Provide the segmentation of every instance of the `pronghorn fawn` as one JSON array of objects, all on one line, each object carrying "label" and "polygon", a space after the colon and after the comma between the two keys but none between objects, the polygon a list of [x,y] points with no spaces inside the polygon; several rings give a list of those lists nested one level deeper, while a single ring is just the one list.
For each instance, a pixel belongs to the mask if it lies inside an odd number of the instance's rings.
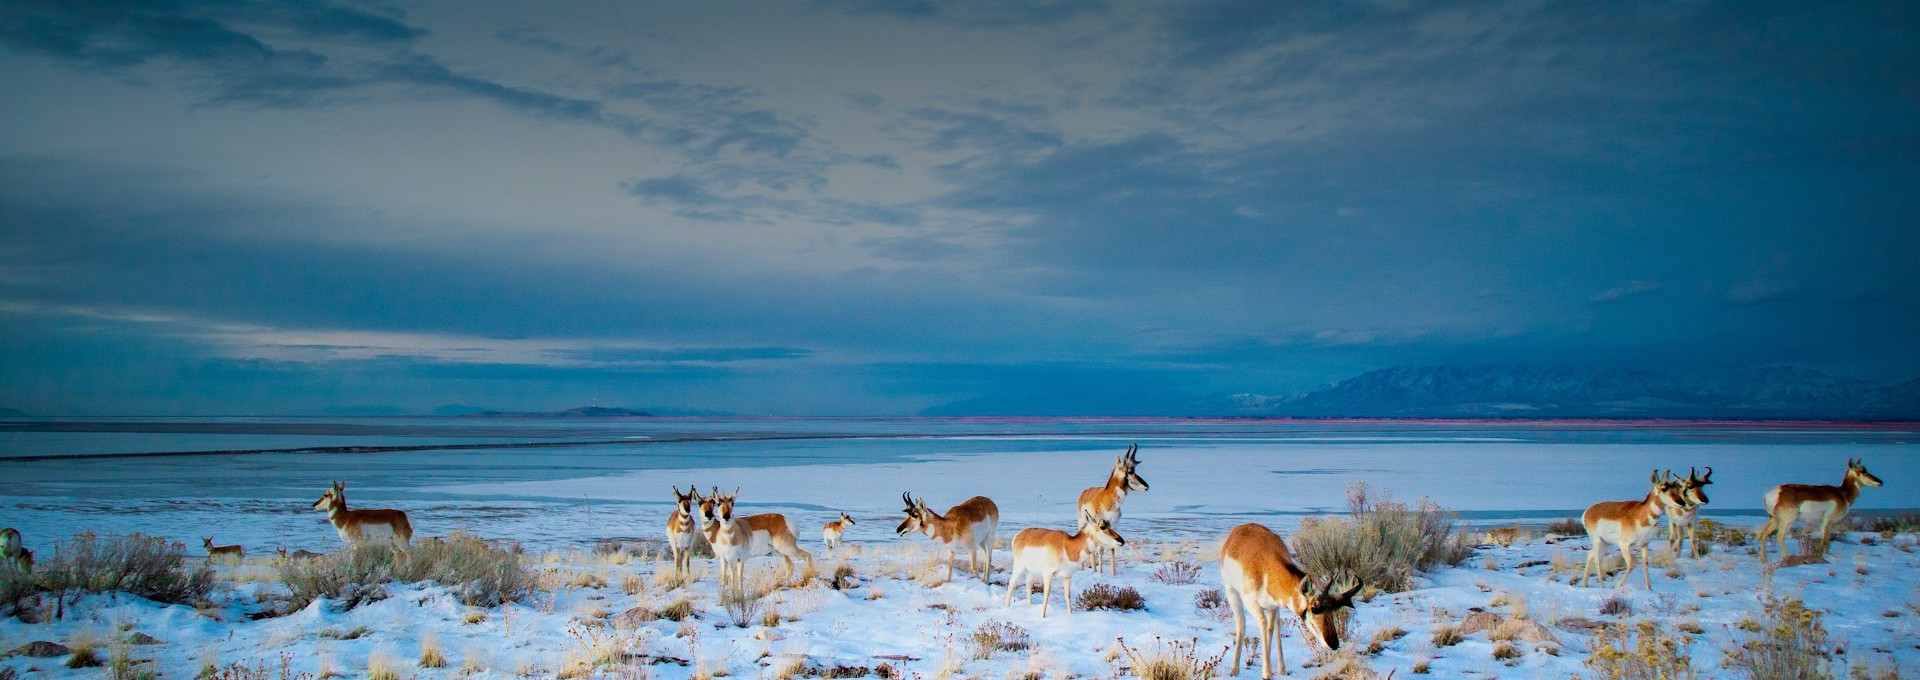
[{"label": "pronghorn fawn", "polygon": [[33,551],[25,549],[21,533],[14,528],[8,527],[0,530],[0,564],[25,572],[29,572],[33,569],[34,557]]},{"label": "pronghorn fawn", "polygon": [[1650,474],[1651,489],[1645,498],[1640,500],[1600,502],[1590,506],[1583,515],[1582,521],[1590,540],[1590,549],[1580,579],[1580,586],[1586,587],[1589,572],[1599,576],[1603,585],[1605,577],[1601,558],[1608,543],[1618,546],[1622,552],[1626,565],[1615,587],[1623,586],[1634,567],[1633,549],[1637,546],[1640,550],[1641,567],[1647,589],[1651,590],[1650,573],[1648,569],[1648,544],[1655,537],[1660,519],[1669,507],[1685,507],[1687,502],[1681,483],[1662,478],[1658,469]]},{"label": "pronghorn fawn", "polygon": [[855,521],[846,512],[842,511],[838,519],[825,523],[822,529],[822,539],[828,553],[832,555],[841,544],[844,533],[847,528],[855,525]]},{"label": "pronghorn fawn", "polygon": [[322,557],[322,554],[302,549],[298,549],[290,552],[284,547],[277,548],[277,557],[279,561],[283,563],[291,561],[303,561],[310,560]]},{"label": "pronghorn fawn", "polygon": [[969,556],[969,570],[991,587],[992,553],[997,531],[998,509],[993,501],[983,496],[976,496],[952,507],[943,515],[928,508],[923,499],[913,499],[908,492],[902,494],[907,517],[896,528],[896,533],[903,536],[919,531],[933,540],[944,545],[947,551],[947,581],[952,581],[956,549],[965,548]]},{"label": "pronghorn fawn", "polygon": [[689,574],[692,557],[692,550],[695,533],[700,531],[700,523],[695,509],[702,500],[696,489],[690,485],[689,491],[683,495],[675,485],[673,491],[676,498],[676,508],[667,521],[668,546],[672,554],[675,574]]},{"label": "pronghorn fawn", "polygon": [[1882,486],[1882,481],[1870,473],[1859,460],[1848,459],[1846,475],[1838,486],[1821,485],[1785,484],[1777,486],[1767,492],[1763,499],[1763,506],[1768,513],[1768,519],[1758,531],[1761,561],[1766,561],[1768,539],[1777,534],[1782,560],[1791,556],[1787,546],[1787,536],[1792,526],[1803,517],[1810,521],[1817,517],[1819,521],[1819,549],[1824,551],[1834,522],[1844,517],[1858,497],[1862,488]]},{"label": "pronghorn fawn", "polygon": [[244,548],[239,545],[216,546],[210,536],[203,538],[203,545],[207,552],[207,561],[211,562],[225,558],[230,558],[236,563],[244,559]]},{"label": "pronghorn fawn", "polygon": [[352,547],[359,547],[364,544],[389,542],[403,550],[409,546],[413,531],[406,515],[403,511],[392,509],[377,509],[349,510],[345,493],[345,483],[336,480],[313,505],[313,508],[326,512],[329,521],[345,543]]},{"label": "pronghorn fawn", "polygon": [[720,564],[722,586],[731,585],[745,589],[745,562],[752,557],[778,552],[785,563],[787,574],[782,580],[794,576],[794,557],[806,559],[809,573],[813,567],[813,559],[810,553],[799,547],[797,539],[785,515],[773,513],[736,517],[734,511],[738,490],[728,495],[719,495],[716,487],[713,495],[701,500],[702,519],[713,529],[709,535],[714,553]]},{"label": "pronghorn fawn", "polygon": [[1698,530],[1699,508],[1710,502],[1703,488],[1711,483],[1712,468],[1708,466],[1705,475],[1698,474],[1697,470],[1690,468],[1687,478],[1678,478],[1667,472],[1669,479],[1681,484],[1686,504],[1667,508],[1669,553],[1678,558],[1680,546],[1690,544],[1689,557],[1700,557],[1702,549],[1699,543]]},{"label": "pronghorn fawn", "polygon": [[[1107,481],[1104,486],[1087,488],[1079,494],[1078,507],[1083,518],[1089,514],[1116,525],[1121,516],[1121,505],[1130,491],[1148,491],[1148,483],[1138,474],[1137,443],[1117,459]],[[1108,564],[1112,574],[1117,575],[1117,552],[1110,547],[1097,547],[1094,557],[1094,567],[1097,572],[1103,560]]]},{"label": "pronghorn fawn", "polygon": [[1027,576],[1026,586],[1027,600],[1031,604],[1034,575],[1042,580],[1042,618],[1046,616],[1051,598],[1051,586],[1055,575],[1061,575],[1065,589],[1063,601],[1070,615],[1072,611],[1071,576],[1089,556],[1101,548],[1124,545],[1124,539],[1115,532],[1110,522],[1083,510],[1078,531],[1071,535],[1059,530],[1042,528],[1026,528],[1017,533],[1012,542],[1013,560],[1009,577],[1005,606],[1010,607],[1014,592],[1023,574]]},{"label": "pronghorn fawn", "polygon": [[1271,661],[1277,656],[1280,675],[1287,675],[1278,612],[1283,606],[1296,614],[1306,632],[1329,650],[1337,650],[1341,643],[1335,616],[1338,609],[1352,606],[1352,599],[1361,587],[1357,582],[1339,594],[1331,594],[1331,582],[1316,589],[1310,577],[1294,561],[1284,541],[1267,527],[1256,523],[1238,525],[1229,532],[1221,547],[1222,593],[1234,616],[1232,676],[1240,672],[1246,618],[1250,613],[1254,618],[1260,646],[1262,679],[1272,679]]}]

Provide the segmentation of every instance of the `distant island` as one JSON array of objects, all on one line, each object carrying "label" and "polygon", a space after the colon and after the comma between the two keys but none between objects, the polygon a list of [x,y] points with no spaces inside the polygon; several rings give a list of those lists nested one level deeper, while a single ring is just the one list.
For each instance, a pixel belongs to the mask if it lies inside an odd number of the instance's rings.
[{"label": "distant island", "polygon": [[524,417],[547,418],[593,418],[616,417],[655,417],[653,413],[639,410],[617,407],[584,406],[559,411],[537,412],[511,412],[486,410],[463,414],[459,417]]}]

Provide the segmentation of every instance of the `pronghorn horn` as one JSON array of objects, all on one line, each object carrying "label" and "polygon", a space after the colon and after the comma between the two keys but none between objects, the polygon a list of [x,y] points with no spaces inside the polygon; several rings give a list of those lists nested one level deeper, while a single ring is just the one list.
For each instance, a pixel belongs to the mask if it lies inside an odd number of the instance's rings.
[{"label": "pronghorn horn", "polygon": [[1714,469],[1710,466],[1708,466],[1704,469],[1706,470],[1705,474],[1702,478],[1702,482],[1710,483],[1711,477]]},{"label": "pronghorn horn", "polygon": [[910,495],[910,492],[903,492],[902,497],[904,502],[908,507],[912,507],[914,504],[914,502]]},{"label": "pronghorn horn", "polygon": [[1654,469],[1650,477],[1650,482],[1656,484],[1660,482],[1660,474],[1658,469]]}]

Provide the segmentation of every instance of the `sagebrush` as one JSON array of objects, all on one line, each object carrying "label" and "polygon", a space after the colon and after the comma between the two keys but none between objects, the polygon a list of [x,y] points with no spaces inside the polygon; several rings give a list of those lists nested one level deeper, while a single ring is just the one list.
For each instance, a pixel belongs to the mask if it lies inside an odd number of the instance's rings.
[{"label": "sagebrush", "polygon": [[0,607],[13,610],[25,599],[41,593],[65,594],[75,592],[99,593],[122,592],[165,603],[188,604],[204,599],[213,587],[213,573],[202,563],[189,563],[185,554],[185,546],[162,538],[137,534],[101,536],[87,531],[54,545],[50,556],[44,556],[32,572],[16,569],[0,569]]},{"label": "sagebrush", "polygon": [[1438,564],[1457,565],[1471,555],[1472,547],[1460,528],[1457,513],[1424,499],[1415,507],[1374,496],[1364,483],[1356,483],[1348,489],[1349,516],[1305,519],[1290,541],[1302,569],[1318,578],[1335,583],[1363,583],[1388,593],[1412,589],[1414,574]]},{"label": "sagebrush", "polygon": [[284,562],[278,566],[279,575],[290,591],[289,611],[301,609],[317,598],[336,599],[348,608],[385,597],[379,583],[430,581],[455,588],[455,596],[469,606],[493,606],[518,599],[527,593],[533,580],[520,554],[497,547],[475,536],[457,533],[443,539],[418,541],[403,552],[381,544],[350,548],[309,560]]}]

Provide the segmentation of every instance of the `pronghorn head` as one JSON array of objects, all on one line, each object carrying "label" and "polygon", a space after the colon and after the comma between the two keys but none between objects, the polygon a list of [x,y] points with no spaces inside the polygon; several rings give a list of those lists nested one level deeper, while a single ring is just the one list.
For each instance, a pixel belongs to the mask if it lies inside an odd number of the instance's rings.
[{"label": "pronghorn head", "polygon": [[1653,487],[1653,492],[1660,501],[1667,506],[1684,509],[1692,506],[1687,494],[1684,481],[1674,477],[1669,470],[1664,477],[1660,470],[1655,469],[1650,476],[1650,482]]},{"label": "pronghorn head", "polygon": [[1690,468],[1689,475],[1683,482],[1686,494],[1691,504],[1695,506],[1700,506],[1708,504],[1708,498],[1704,491],[1704,486],[1711,484],[1712,467],[1708,466],[1705,475],[1698,475],[1694,468]]},{"label": "pronghorn head", "polygon": [[716,486],[712,495],[702,501],[702,512],[706,521],[715,523],[720,529],[725,530],[731,527],[734,517],[735,502],[739,493],[738,486],[732,494],[720,495]]},{"label": "pronghorn head", "polygon": [[326,490],[320,498],[315,501],[312,507],[317,510],[331,512],[337,508],[344,508],[346,503],[344,495],[344,482],[334,481],[331,487]]},{"label": "pronghorn head", "polygon": [[1098,517],[1090,511],[1083,510],[1081,521],[1082,532],[1090,535],[1095,543],[1105,547],[1117,547],[1125,545],[1125,539],[1117,533],[1110,521]]},{"label": "pronghorn head", "polygon": [[1139,462],[1137,458],[1137,444],[1133,444],[1116,462],[1114,474],[1124,480],[1124,488],[1129,491],[1147,491],[1149,487],[1148,483],[1136,473]]},{"label": "pronghorn head", "polygon": [[214,545],[211,537],[203,537],[203,544],[206,549],[210,550],[214,548]]},{"label": "pronghorn head", "polygon": [[718,505],[720,496],[716,485],[707,496],[701,497],[696,494],[695,502],[699,508],[698,516],[703,526],[716,523],[717,521]]},{"label": "pronghorn head", "polygon": [[1847,479],[1853,480],[1857,485],[1875,487],[1882,486],[1882,481],[1867,471],[1862,462],[1857,459],[1849,459],[1848,466]]},{"label": "pronghorn head", "polygon": [[1339,627],[1336,616],[1339,609],[1353,606],[1352,599],[1362,587],[1358,582],[1339,594],[1330,594],[1331,582],[1315,591],[1311,579],[1303,578],[1301,582],[1301,592],[1296,611],[1308,633],[1329,650],[1337,650],[1341,642],[1338,633]]},{"label": "pronghorn head", "polygon": [[673,489],[676,500],[677,511],[681,514],[690,517],[694,515],[696,504],[700,503],[700,496],[697,492],[697,489],[691,486],[688,492],[684,494],[680,493],[676,484]]},{"label": "pronghorn head", "polygon": [[853,526],[855,523],[854,519],[850,517],[850,515],[844,511],[841,511],[839,521],[843,527],[848,526]]},{"label": "pronghorn head", "polygon": [[907,517],[896,528],[896,533],[903,536],[922,531],[927,521],[927,516],[931,513],[927,509],[923,500],[918,500],[911,497],[909,492],[903,492],[904,511]]}]

